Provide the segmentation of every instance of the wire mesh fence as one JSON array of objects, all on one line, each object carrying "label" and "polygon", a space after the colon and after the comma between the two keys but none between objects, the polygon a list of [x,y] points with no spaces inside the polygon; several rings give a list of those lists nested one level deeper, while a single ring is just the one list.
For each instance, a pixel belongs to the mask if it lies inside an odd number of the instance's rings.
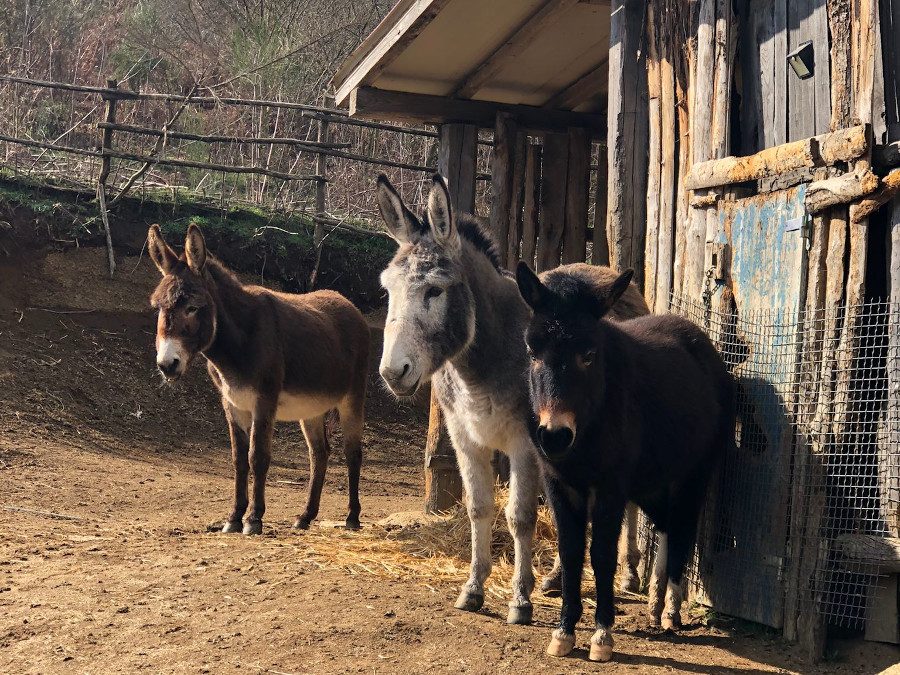
[{"label": "wire mesh fence", "polygon": [[[738,395],[735,440],[718,469],[701,522],[696,553],[687,577],[695,598],[722,612],[781,628],[788,613],[810,608],[832,625],[862,630],[871,594],[883,572],[896,564],[891,558],[900,522],[900,305],[875,301],[852,307],[836,306],[817,311],[714,310],[706,303],[674,296],[670,310],[706,328],[736,379]],[[645,521],[641,534],[646,552],[654,551],[653,533]]]}]

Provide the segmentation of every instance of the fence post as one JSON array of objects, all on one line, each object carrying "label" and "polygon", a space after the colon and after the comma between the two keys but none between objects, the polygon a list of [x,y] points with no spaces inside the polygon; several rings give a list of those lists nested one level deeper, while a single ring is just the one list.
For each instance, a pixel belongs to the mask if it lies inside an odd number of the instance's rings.
[{"label": "fence post", "polygon": [[[316,163],[316,181],[314,231],[313,240],[316,258],[314,268],[311,274],[309,286],[311,290],[315,287],[322,255],[322,244],[324,237],[324,221],[327,216],[327,154],[318,152]],[[320,117],[318,123],[317,142],[327,144],[330,140],[330,124],[327,118]],[[330,94],[326,94],[324,100],[325,107],[332,107],[334,99]]]},{"label": "fence post", "polygon": [[[111,158],[109,154],[112,148],[113,130],[110,126],[105,126],[102,132],[101,151],[102,149],[101,168],[98,178],[97,190],[100,207],[101,216],[104,225],[108,257],[109,273],[112,279],[116,266],[106,201],[106,184],[111,168]],[[105,111],[105,121],[108,125],[115,123],[117,98],[108,94],[102,94],[106,104]],[[107,79],[107,85],[108,89],[118,89],[118,84],[116,79]]]}]

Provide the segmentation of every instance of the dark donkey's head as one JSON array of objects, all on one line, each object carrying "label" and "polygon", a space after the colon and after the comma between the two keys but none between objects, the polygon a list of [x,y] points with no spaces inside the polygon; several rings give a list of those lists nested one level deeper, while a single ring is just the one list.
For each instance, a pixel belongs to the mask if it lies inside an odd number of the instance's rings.
[{"label": "dark donkey's head", "polygon": [[172,381],[183,375],[194,356],[209,347],[214,339],[216,327],[216,306],[205,279],[207,256],[205,240],[199,227],[191,223],[188,229],[183,253],[180,257],[163,239],[158,225],[151,225],[148,234],[148,245],[149,255],[161,273],[163,277],[151,297],[151,304],[158,312],[156,338],[157,366],[166,379]]},{"label": "dark donkey's head", "polygon": [[579,423],[585,423],[592,411],[593,401],[602,398],[605,379],[604,369],[607,357],[598,324],[627,289],[633,276],[633,270],[626,270],[601,295],[575,276],[554,274],[545,285],[523,261],[517,268],[517,281],[521,295],[534,312],[525,337],[530,358],[529,383],[532,405],[538,420],[537,440],[543,454],[551,461],[564,459],[574,444]]},{"label": "dark donkey's head", "polygon": [[[387,385],[397,396],[411,396],[439,367],[471,344],[475,333],[475,311],[473,297],[464,272],[466,264],[459,227],[468,228],[468,237],[477,239],[480,231],[474,223],[457,216],[452,209],[447,185],[441,176],[434,175],[425,213],[420,219],[408,209],[386,177],[381,175],[377,185],[377,203],[389,231],[401,247],[381,276],[382,285],[388,292],[389,299],[380,372]],[[497,275],[496,268],[484,258],[490,274]]]}]

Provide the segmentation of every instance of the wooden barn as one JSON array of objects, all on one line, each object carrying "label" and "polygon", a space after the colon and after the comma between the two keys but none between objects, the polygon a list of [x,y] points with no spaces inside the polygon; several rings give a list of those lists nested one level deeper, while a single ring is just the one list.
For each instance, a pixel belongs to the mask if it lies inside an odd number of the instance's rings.
[{"label": "wooden barn", "polygon": [[[684,312],[707,327],[733,368],[742,392],[737,440],[710,499],[691,584],[695,597],[721,611],[772,626],[819,656],[829,624],[857,629],[870,639],[898,643],[897,588],[900,557],[900,203],[900,47],[896,37],[900,7],[890,0],[498,0],[401,0],[334,75],[335,98],[356,117],[440,125],[440,169],[448,178],[459,209],[475,209],[477,138],[492,129],[490,215],[495,236],[505,244],[508,266],[523,258],[540,270],[575,260],[633,268],[652,309]],[[440,507],[459,494],[434,405],[425,463],[430,507]]]}]

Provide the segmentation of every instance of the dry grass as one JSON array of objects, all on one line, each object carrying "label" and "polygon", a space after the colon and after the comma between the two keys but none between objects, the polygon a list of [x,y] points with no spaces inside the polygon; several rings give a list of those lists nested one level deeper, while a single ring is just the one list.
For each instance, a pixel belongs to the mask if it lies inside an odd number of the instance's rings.
[{"label": "dry grass", "polygon": [[[326,528],[309,532],[306,560],[323,568],[340,569],[351,574],[363,574],[417,582],[434,592],[438,592],[429,582],[463,582],[468,578],[470,553],[470,523],[465,509],[460,507],[439,518],[425,518],[401,527],[374,525],[357,532]],[[494,566],[485,589],[486,593],[505,600],[509,599],[514,555],[513,540],[508,530],[503,510],[508,497],[508,489],[500,488],[495,491],[496,512],[492,530],[492,550]],[[551,569],[556,551],[556,535],[551,515],[546,505],[539,508],[532,565],[537,579]],[[535,593],[533,597],[535,604],[558,607],[561,601]],[[592,575],[589,567],[585,573]],[[589,598],[584,600],[593,605]]]}]

